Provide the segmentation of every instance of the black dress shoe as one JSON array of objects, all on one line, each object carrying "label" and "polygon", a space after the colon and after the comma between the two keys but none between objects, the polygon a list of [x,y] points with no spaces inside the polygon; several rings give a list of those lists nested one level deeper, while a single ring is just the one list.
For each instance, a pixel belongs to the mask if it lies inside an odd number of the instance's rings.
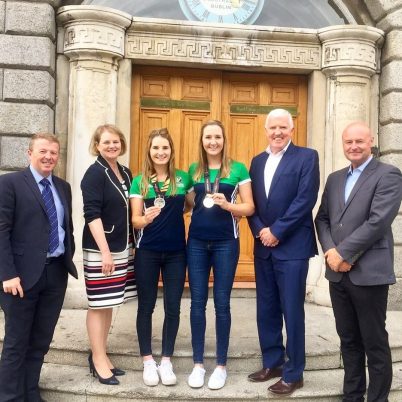
[{"label": "black dress shoe", "polygon": [[295,390],[303,387],[303,379],[300,380],[295,382],[291,382],[287,383],[281,378],[279,381],[269,387],[268,386],[268,391],[276,395],[285,396],[291,395]]},{"label": "black dress shoe", "polygon": [[[114,368],[110,369],[114,376],[122,376],[126,374],[127,373],[123,370],[118,368]],[[94,366],[92,355],[92,351],[91,351],[88,357],[89,368],[91,373],[93,372]]]},{"label": "black dress shoe", "polygon": [[249,375],[248,376],[249,381],[256,382],[264,382],[269,380],[273,378],[280,377],[282,376],[282,368],[276,367],[278,368],[264,368],[260,370]]},{"label": "black dress shoe", "polygon": [[118,376],[122,376],[126,374],[127,373],[123,370],[118,368],[112,368],[111,371],[114,374],[112,375]]},{"label": "black dress shoe", "polygon": [[[116,374],[111,370],[113,374],[111,377],[105,378],[101,377],[97,371],[94,364],[92,357],[92,352],[88,355],[88,360],[90,372],[93,376],[98,378],[99,382],[106,385],[118,385],[120,384],[119,380],[115,377]],[[124,371],[122,370],[121,370],[119,371]]]}]

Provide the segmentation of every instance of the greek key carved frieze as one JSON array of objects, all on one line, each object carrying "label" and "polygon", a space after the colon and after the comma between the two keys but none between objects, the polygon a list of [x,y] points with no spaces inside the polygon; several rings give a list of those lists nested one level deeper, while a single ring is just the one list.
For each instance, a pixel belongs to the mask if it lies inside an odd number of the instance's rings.
[{"label": "greek key carved frieze", "polygon": [[155,35],[151,36],[138,31],[128,34],[125,57],[136,59],[152,59],[184,61],[197,63],[224,64],[260,65],[283,66],[299,68],[320,69],[321,50],[319,45],[310,45],[286,43],[277,44],[268,42],[235,38],[227,39],[203,37],[187,37],[161,36]]},{"label": "greek key carved frieze", "polygon": [[78,50],[83,48],[88,49],[93,49],[107,51],[124,55],[124,31],[108,26],[92,24],[89,25],[81,24],[76,26],[71,26],[66,29],[64,39],[64,51]]},{"label": "greek key carved frieze", "polygon": [[351,65],[366,67],[376,70],[377,66],[377,53],[375,47],[372,45],[361,43],[346,43],[342,44],[338,43],[337,44],[327,45],[323,45],[323,67],[329,67],[336,66],[347,63]]}]

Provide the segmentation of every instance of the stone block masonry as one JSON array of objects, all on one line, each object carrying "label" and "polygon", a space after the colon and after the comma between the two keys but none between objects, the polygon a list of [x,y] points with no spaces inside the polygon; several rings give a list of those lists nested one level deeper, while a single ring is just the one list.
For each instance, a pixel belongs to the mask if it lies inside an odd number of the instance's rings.
[{"label": "stone block masonry", "polygon": [[55,93],[55,85],[54,78],[46,71],[34,71],[26,70],[6,69],[4,72],[4,77],[3,100],[11,102],[17,101],[26,102],[36,102],[45,103],[51,107],[54,107]]},{"label": "stone block masonry", "polygon": [[54,7],[58,6],[55,1],[0,1],[0,173],[21,169],[27,166],[28,161],[26,153],[30,135],[39,131],[54,132],[55,80],[55,65],[56,51],[55,47],[56,25]]},{"label": "stone block masonry", "polygon": [[56,30],[55,25],[55,15],[53,7],[50,5],[45,3],[31,2],[8,1],[6,4],[6,13],[7,17],[5,23],[5,33],[9,34],[35,36],[44,36],[49,37],[53,42],[55,39],[55,34]]}]

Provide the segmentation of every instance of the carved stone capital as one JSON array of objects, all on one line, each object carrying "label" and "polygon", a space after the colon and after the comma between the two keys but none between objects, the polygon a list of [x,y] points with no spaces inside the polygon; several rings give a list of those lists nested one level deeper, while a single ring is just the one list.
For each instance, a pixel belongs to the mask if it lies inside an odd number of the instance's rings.
[{"label": "carved stone capital", "polygon": [[379,71],[380,51],[384,41],[384,34],[381,30],[372,27],[355,25],[344,25],[340,26],[333,26],[321,29],[317,32],[322,43],[322,68],[324,73],[328,75],[345,72],[362,74],[368,76],[370,76]]},{"label": "carved stone capital", "polygon": [[206,65],[226,68],[243,66],[258,67],[273,71],[285,68],[291,68],[298,71],[306,71],[317,70],[321,68],[321,46],[317,38],[315,30],[294,30],[290,31],[283,28],[273,30],[269,28],[262,27],[251,29],[247,27],[224,26],[200,25],[196,23],[169,23],[136,18],[127,33],[126,52],[125,57],[143,62],[153,63],[157,61],[182,65]]},{"label": "carved stone capital", "polygon": [[81,54],[90,55],[94,58],[105,57],[108,59],[122,58],[124,55],[125,31],[130,24],[132,19],[130,15],[111,8],[94,6],[67,6],[59,9],[57,16],[57,20],[64,28],[64,39],[63,44],[64,54],[71,59],[78,59]]}]

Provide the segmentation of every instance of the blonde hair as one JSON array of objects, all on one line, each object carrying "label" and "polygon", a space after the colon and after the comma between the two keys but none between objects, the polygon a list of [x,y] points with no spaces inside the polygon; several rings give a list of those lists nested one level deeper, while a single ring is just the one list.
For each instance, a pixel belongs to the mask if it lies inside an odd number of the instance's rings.
[{"label": "blonde hair", "polygon": [[198,181],[200,180],[204,173],[208,168],[208,163],[207,154],[203,146],[203,137],[205,128],[209,126],[217,126],[221,128],[223,139],[223,146],[221,154],[221,177],[228,177],[230,173],[230,169],[231,161],[227,154],[227,139],[224,127],[221,121],[217,120],[210,120],[203,124],[200,131],[199,143],[198,158],[198,164],[195,171],[194,175],[194,179]]},{"label": "blonde hair", "polygon": [[150,181],[152,175],[156,173],[153,162],[151,158],[150,153],[152,142],[154,138],[159,137],[166,139],[169,143],[171,149],[171,153],[168,165],[168,177],[170,180],[170,194],[172,195],[176,194],[176,180],[175,161],[175,157],[174,144],[172,138],[169,133],[167,128],[162,128],[158,129],[155,129],[150,132],[147,142],[146,149],[146,155],[143,164],[141,185],[140,186],[141,195],[144,197],[147,195]]},{"label": "blonde hair", "polygon": [[40,132],[33,135],[32,136],[29,143],[29,150],[31,151],[33,150],[34,142],[40,139],[42,139],[46,140],[51,143],[55,143],[58,144],[60,150],[60,143],[58,138],[54,134],[45,132]]},{"label": "blonde hair", "polygon": [[127,145],[126,140],[124,135],[120,129],[114,125],[110,124],[105,124],[97,127],[92,136],[89,148],[89,150],[92,155],[99,156],[100,154],[99,150],[97,149],[97,145],[99,145],[101,138],[102,134],[107,131],[118,136],[120,140],[121,144],[121,150],[120,155],[123,155],[127,149]]}]

